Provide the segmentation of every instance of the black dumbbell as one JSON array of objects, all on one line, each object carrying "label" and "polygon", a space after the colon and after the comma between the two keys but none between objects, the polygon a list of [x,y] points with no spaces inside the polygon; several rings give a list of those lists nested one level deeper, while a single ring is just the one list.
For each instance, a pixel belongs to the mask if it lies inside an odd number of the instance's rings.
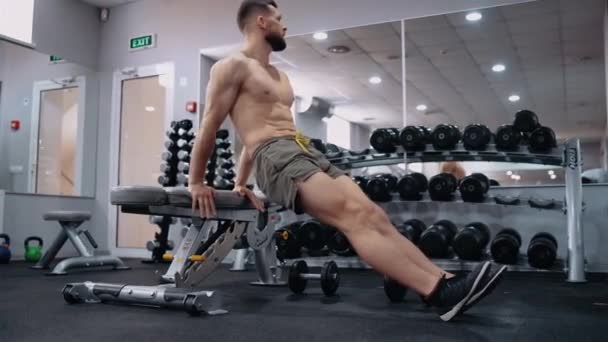
[{"label": "black dumbbell", "polygon": [[188,184],[189,179],[189,175],[181,173],[177,175],[176,180],[177,178],[177,183],[183,185],[187,186]]},{"label": "black dumbbell", "polygon": [[396,303],[403,302],[404,299],[407,293],[407,288],[403,286],[399,283],[388,276],[384,276],[384,290],[385,294],[391,302]]},{"label": "black dumbbell", "polygon": [[431,258],[444,258],[448,256],[449,252],[449,248],[457,231],[457,227],[452,222],[445,220],[441,220],[428,227],[422,234],[418,242],[418,246],[424,254]]},{"label": "black dumbbell", "polygon": [[176,131],[172,129],[165,131],[167,138],[171,141],[176,141],[180,139],[180,137]]},{"label": "black dumbbell", "polygon": [[547,152],[551,149],[556,147],[556,137],[555,133],[552,129],[548,127],[543,126],[534,130],[530,135],[528,139],[529,146],[530,152]]},{"label": "black dumbbell", "polygon": [[488,228],[485,224],[479,222],[475,222],[467,225],[457,233],[452,244],[452,247],[455,253],[460,259],[467,260],[479,260],[483,255],[490,240],[490,232]]},{"label": "black dumbbell", "polygon": [[363,192],[365,193],[367,192],[366,187],[369,180],[367,177],[361,176],[354,176],[352,179],[354,183],[358,185]]},{"label": "black dumbbell", "polygon": [[221,129],[216,132],[216,138],[219,139],[226,140],[229,136],[229,131],[225,129]]},{"label": "black dumbbell", "polygon": [[318,253],[326,246],[328,235],[328,230],[326,226],[317,221],[313,220],[309,220],[302,223],[298,228],[296,232],[298,239],[302,244],[308,251],[308,252],[313,254]]},{"label": "black dumbbell", "polygon": [[216,174],[220,177],[227,180],[233,180],[236,176],[235,172],[232,170],[228,170],[220,168],[218,168]]},{"label": "black dumbbell", "polygon": [[396,151],[396,147],[399,143],[399,130],[395,128],[383,128],[381,129],[376,129],[372,134],[370,138],[370,145],[377,151],[383,153],[392,153]]},{"label": "black dumbbell", "polygon": [[216,147],[219,149],[227,149],[231,147],[231,142],[227,140],[222,140],[218,139],[218,140],[216,143]]},{"label": "black dumbbell", "polygon": [[370,199],[374,201],[381,202],[387,202],[391,200],[391,193],[395,191],[397,182],[397,178],[393,175],[389,174],[381,174],[373,177],[369,180],[366,186],[366,192]]},{"label": "black dumbbell", "polygon": [[175,141],[171,140],[166,140],[164,143],[165,148],[168,150],[176,150],[177,148]]},{"label": "black dumbbell", "polygon": [[172,185],[173,181],[171,177],[169,177],[166,175],[160,175],[157,179],[158,183],[162,186],[168,186]]},{"label": "black dumbbell", "polygon": [[422,233],[427,229],[426,225],[422,221],[415,219],[410,219],[401,224],[396,226],[396,229],[404,236],[414,244],[417,244],[420,239]]},{"label": "black dumbbell", "polygon": [[329,238],[327,241],[327,245],[330,252],[336,255],[341,256],[352,256],[356,255],[356,252],[350,243],[348,239],[343,233],[339,231],[335,231]]},{"label": "black dumbbell", "polygon": [[308,280],[320,280],[323,293],[327,296],[334,296],[339,286],[340,278],[338,268],[336,263],[332,261],[326,262],[323,266],[320,274],[313,274],[309,273],[309,268],[305,261],[301,260],[300,261],[294,262],[290,268],[288,279],[288,286],[292,292],[298,294],[303,293],[307,286]]},{"label": "black dumbbell", "polygon": [[489,180],[484,174],[478,173],[474,173],[462,179],[459,186],[459,190],[463,201],[468,202],[483,202],[488,191],[490,186]]},{"label": "black dumbbell", "polygon": [[163,161],[160,165],[160,172],[167,174],[171,173],[172,171],[172,165],[169,163],[165,161]]},{"label": "black dumbbell", "polygon": [[539,120],[537,116],[533,111],[527,110],[520,110],[515,114],[515,118],[513,124],[520,132],[526,133],[530,133],[540,126]]},{"label": "black dumbbell", "polygon": [[399,192],[401,199],[406,200],[422,200],[422,193],[426,192],[428,188],[428,181],[425,175],[420,173],[411,173],[401,178],[397,185],[397,191]]},{"label": "black dumbbell", "polygon": [[366,156],[370,154],[371,151],[368,149],[363,149],[365,150],[357,151],[349,151],[349,155],[351,156],[347,157],[352,160],[364,160]]},{"label": "black dumbbell", "polygon": [[434,148],[438,150],[450,150],[455,148],[461,138],[461,134],[457,126],[453,125],[443,124],[439,124],[432,132],[431,137],[432,143]]},{"label": "black dumbbell", "polygon": [[430,196],[433,201],[449,201],[453,199],[453,194],[456,190],[458,181],[454,175],[449,173],[442,173],[432,177],[429,181],[428,191]]},{"label": "black dumbbell", "polygon": [[401,131],[399,135],[399,140],[402,147],[407,151],[421,151],[425,149],[427,144],[431,142],[431,131],[427,128],[423,126],[405,126]]},{"label": "black dumbbell", "polygon": [[485,150],[487,146],[492,140],[492,133],[488,127],[484,125],[478,124],[471,124],[465,128],[462,139],[464,147],[468,150]]},{"label": "black dumbbell", "polygon": [[230,190],[234,189],[235,183],[229,180],[228,180],[221,178],[216,177],[213,182],[213,187],[219,190]]},{"label": "black dumbbell", "polygon": [[183,161],[188,161],[189,163],[190,157],[190,152],[181,150],[177,154],[177,156],[178,160]]},{"label": "black dumbbell", "polygon": [[329,143],[325,145],[326,147],[326,152],[325,154],[328,159],[331,159],[338,158],[342,156],[342,152],[340,148],[337,145]]},{"label": "black dumbbell", "polygon": [[496,262],[504,264],[516,264],[518,260],[520,247],[522,242],[520,234],[515,229],[507,228],[500,231],[493,239],[490,248],[492,257]]},{"label": "black dumbbell", "polygon": [[184,139],[179,139],[176,144],[179,149],[190,152],[192,149],[194,145],[194,141],[188,141]]},{"label": "black dumbbell", "polygon": [[172,160],[174,156],[174,153],[167,151],[165,151],[161,153],[161,159],[168,162]]},{"label": "black dumbbell", "polygon": [[518,130],[515,126],[511,125],[501,125],[497,130],[495,136],[495,145],[498,150],[506,150],[510,151],[513,150],[517,150],[522,140],[523,136],[522,132]]},{"label": "black dumbbell", "polygon": [[233,160],[232,159],[224,160],[226,159],[219,161],[219,167],[225,169],[231,169],[235,167],[235,164]]},{"label": "black dumbbell", "polygon": [[182,129],[186,131],[188,131],[192,129],[193,128],[193,124],[192,120],[188,119],[187,119],[179,121],[177,127],[178,129]]},{"label": "black dumbbell", "polygon": [[182,172],[186,174],[189,172],[189,163],[181,161],[180,160],[177,167],[178,171]]},{"label": "black dumbbell", "polygon": [[179,138],[187,141],[190,142],[194,141],[195,137],[196,137],[194,132],[190,131],[185,131],[181,129],[178,131],[178,135],[181,137]]},{"label": "black dumbbell", "polygon": [[217,149],[216,155],[220,157],[220,158],[227,159],[231,158],[234,154],[232,150],[228,149]]},{"label": "black dumbbell", "polygon": [[489,180],[489,184],[491,187],[495,187],[500,186],[500,184],[497,180],[493,179],[491,179]]},{"label": "black dumbbell", "polygon": [[299,258],[301,255],[301,251],[302,245],[297,236],[296,232],[297,228],[301,223],[297,222],[284,227],[278,229],[275,233],[275,241],[277,248],[277,254],[280,260],[289,259]]},{"label": "black dumbbell", "polygon": [[527,252],[528,262],[532,267],[542,269],[548,269],[552,267],[556,261],[558,245],[557,241],[554,236],[545,232],[534,235],[529,244]]}]

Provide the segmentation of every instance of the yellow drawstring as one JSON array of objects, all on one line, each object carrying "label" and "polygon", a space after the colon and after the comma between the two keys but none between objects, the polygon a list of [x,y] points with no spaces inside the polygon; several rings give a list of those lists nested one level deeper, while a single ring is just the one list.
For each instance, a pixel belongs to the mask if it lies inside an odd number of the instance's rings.
[{"label": "yellow drawstring", "polygon": [[300,131],[297,131],[295,136],[295,140],[296,142],[305,152],[310,153],[310,152],[307,147],[308,147],[310,143],[310,139],[306,138]]}]

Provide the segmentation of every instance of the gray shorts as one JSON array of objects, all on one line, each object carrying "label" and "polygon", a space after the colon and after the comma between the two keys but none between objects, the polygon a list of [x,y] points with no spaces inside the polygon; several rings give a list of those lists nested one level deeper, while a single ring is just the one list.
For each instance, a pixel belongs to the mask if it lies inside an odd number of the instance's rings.
[{"label": "gray shorts", "polygon": [[270,139],[259,146],[253,153],[253,158],[255,163],[256,181],[258,186],[262,191],[272,202],[282,205],[298,214],[303,213],[297,197],[297,182],[305,181],[314,174],[318,172],[324,172],[334,179],[343,175],[349,175],[346,171],[340,169],[330,163],[321,152],[317,150],[311,145],[307,147],[311,154],[302,149],[296,142],[294,136],[284,136]]}]

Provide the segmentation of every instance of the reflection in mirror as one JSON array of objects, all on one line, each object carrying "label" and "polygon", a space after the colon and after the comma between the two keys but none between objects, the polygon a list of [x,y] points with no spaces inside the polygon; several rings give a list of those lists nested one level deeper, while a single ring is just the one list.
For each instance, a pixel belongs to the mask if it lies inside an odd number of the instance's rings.
[{"label": "reflection in mirror", "polygon": [[98,84],[95,71],[62,59],[56,56],[49,56],[23,46],[0,40],[0,116],[2,127],[0,134],[0,188],[10,192],[52,195],[93,197],[95,188],[96,133]]},{"label": "reflection in mirror", "polygon": [[[309,137],[319,139],[344,149],[359,150],[369,148],[369,137],[375,128],[401,126],[403,114],[401,22],[394,22],[333,31],[315,33],[287,38],[287,48],[284,52],[271,54],[271,63],[277,68],[287,74],[291,82],[296,98],[292,111],[296,128]],[[215,61],[239,50],[240,46],[228,46],[204,50],[201,54]],[[388,167],[377,167],[365,172],[391,172]],[[403,173],[405,167],[391,166],[397,172]],[[354,175],[362,170],[353,170]]]},{"label": "reflection in mirror", "polygon": [[[457,125],[462,132],[468,124],[478,123],[488,126],[493,133],[500,125],[513,124],[515,113],[523,108],[536,112],[541,125],[554,129],[559,144],[566,139],[576,137],[581,139],[585,170],[601,167],[600,141],[606,138],[606,97],[603,41],[604,0],[575,1],[544,0],[520,4],[479,10],[474,17],[471,12],[457,13],[405,21],[407,88],[407,124],[431,127],[444,123]],[[503,185],[532,185],[565,183],[562,168],[527,164],[466,162],[460,163],[467,173],[483,172]],[[443,164],[410,165],[431,175],[442,169]]]}]

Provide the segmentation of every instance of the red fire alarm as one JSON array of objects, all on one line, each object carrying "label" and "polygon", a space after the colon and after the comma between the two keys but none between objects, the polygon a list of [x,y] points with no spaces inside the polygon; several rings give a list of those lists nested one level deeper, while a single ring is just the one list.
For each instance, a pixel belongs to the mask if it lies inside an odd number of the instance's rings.
[{"label": "red fire alarm", "polygon": [[11,129],[14,131],[16,131],[20,129],[20,121],[18,120],[12,120],[10,124]]},{"label": "red fire alarm", "polygon": [[197,109],[197,105],[196,101],[188,101],[186,107],[186,111],[190,113],[196,113]]}]

